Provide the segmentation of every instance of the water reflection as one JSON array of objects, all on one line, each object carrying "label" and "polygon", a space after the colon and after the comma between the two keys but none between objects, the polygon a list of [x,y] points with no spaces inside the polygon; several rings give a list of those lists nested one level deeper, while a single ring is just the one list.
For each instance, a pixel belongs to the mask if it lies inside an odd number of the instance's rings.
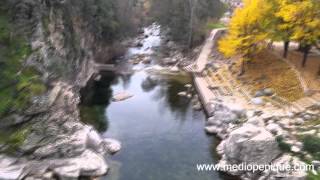
[{"label": "water reflection", "polygon": [[107,116],[105,112],[106,111],[106,107],[110,104],[110,100],[112,95],[112,90],[110,87],[112,83],[113,83],[115,79],[115,75],[111,73],[104,73],[99,81],[91,80],[88,85],[80,91],[81,95],[81,102],[79,106],[81,119],[85,123],[90,124],[94,126],[99,132],[103,132],[107,131],[109,122]]},{"label": "water reflection", "polygon": [[[118,76],[114,78],[104,77],[98,82],[94,82],[92,86],[83,92],[81,116],[85,122],[90,123],[103,132],[103,136],[120,140],[122,144],[122,148],[120,152],[114,156],[108,158],[108,163],[111,167],[111,171],[102,179],[109,180],[209,180],[232,179],[223,177],[217,172],[198,172],[195,167],[197,163],[216,163],[217,157],[215,150],[217,139],[206,135],[203,130],[206,117],[203,112],[196,112],[192,110],[190,99],[177,96],[178,93],[186,90],[185,84],[191,83],[191,77],[185,74],[177,75],[159,75],[149,74],[144,71],[138,71],[132,74],[132,65],[121,60],[122,68],[122,73]],[[129,54],[142,53],[146,51],[150,52],[151,47],[159,44],[158,31],[156,27],[157,32],[153,33],[148,30],[149,37],[144,41],[144,46],[140,49],[134,48],[129,50]],[[110,104],[110,99],[112,92],[116,93],[126,91],[135,96],[127,100]],[[141,68],[146,67],[143,65],[138,65],[133,68]],[[152,36],[154,33],[157,37]]]}]

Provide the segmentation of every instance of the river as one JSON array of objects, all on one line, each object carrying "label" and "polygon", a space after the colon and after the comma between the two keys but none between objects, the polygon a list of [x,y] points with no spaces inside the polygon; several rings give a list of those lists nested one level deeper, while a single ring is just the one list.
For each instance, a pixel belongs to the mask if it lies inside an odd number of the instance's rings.
[{"label": "river", "polygon": [[[188,74],[166,75],[151,75],[144,70],[157,64],[157,51],[152,50],[161,45],[161,39],[158,26],[154,25],[145,29],[145,33],[149,36],[143,40],[143,46],[139,48],[130,48],[125,58],[118,62],[120,68],[125,70],[132,69],[137,70],[133,73],[118,75],[113,75],[109,73],[104,74],[100,80],[92,82],[91,86],[86,88],[83,92],[81,111],[82,120],[95,126],[105,137],[117,139],[122,143],[122,150],[117,154],[107,158],[109,164],[111,169],[107,176],[102,179],[115,180],[209,180],[230,179],[220,173],[212,171],[208,172],[198,172],[196,168],[196,164],[203,163],[217,163],[218,158],[215,149],[219,141],[215,137],[206,135],[203,128],[206,118],[204,112],[200,111],[194,111],[192,108],[191,100],[184,97],[177,96],[177,93],[186,89],[184,84],[193,83],[191,78]],[[131,57],[138,54],[147,54],[152,60],[151,65],[131,65],[128,61]],[[131,93],[135,96],[127,100],[119,102],[111,102],[111,95],[123,91]]]}]

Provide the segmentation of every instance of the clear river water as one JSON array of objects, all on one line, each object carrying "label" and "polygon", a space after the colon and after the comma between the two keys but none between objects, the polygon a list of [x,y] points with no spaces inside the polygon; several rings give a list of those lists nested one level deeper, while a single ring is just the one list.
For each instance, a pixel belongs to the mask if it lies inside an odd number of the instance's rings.
[{"label": "clear river water", "polygon": [[[99,81],[93,81],[90,86],[83,90],[83,95],[81,109],[81,116],[83,121],[93,125],[101,132],[104,137],[113,138],[119,140],[122,144],[122,148],[120,152],[113,156],[107,157],[107,161],[110,166],[110,170],[107,176],[101,178],[108,180],[207,180],[234,179],[217,172],[212,171],[206,172],[198,172],[196,168],[196,164],[203,163],[217,163],[218,158],[215,149],[219,142],[215,137],[207,135],[204,130],[204,125],[206,118],[204,112],[200,111],[194,111],[192,108],[191,100],[186,98],[177,96],[177,94],[185,89],[185,84],[193,82],[189,75],[151,75],[145,71],[145,69],[156,64],[157,51],[151,50],[161,45],[161,39],[158,26],[154,25],[145,29],[145,33],[149,36],[143,40],[143,46],[139,48],[130,48],[125,58],[119,61],[120,67],[126,70],[131,69],[135,69],[134,73],[125,73],[121,75],[113,75],[110,73],[105,73]],[[153,60],[151,65],[131,65],[128,61],[131,57],[138,54],[146,54]],[[112,94],[125,91],[135,95],[127,100],[119,102],[111,102]],[[151,80],[156,78],[157,81]]]}]

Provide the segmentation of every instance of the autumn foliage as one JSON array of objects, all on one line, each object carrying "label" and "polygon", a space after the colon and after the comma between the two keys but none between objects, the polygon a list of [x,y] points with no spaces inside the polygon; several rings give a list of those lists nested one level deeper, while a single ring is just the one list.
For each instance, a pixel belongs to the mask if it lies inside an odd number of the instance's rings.
[{"label": "autumn foliage", "polygon": [[300,43],[301,49],[304,53],[304,57],[302,65],[304,66],[306,62],[308,54],[312,46],[316,45],[320,38],[320,0],[244,0],[244,4],[242,8],[238,8],[235,12],[230,22],[228,34],[219,41],[219,50],[227,56],[241,56],[243,63],[241,74],[244,73],[244,63],[249,60],[262,49],[266,47],[267,41],[284,41],[285,49],[284,57],[286,57],[287,51],[290,41],[294,41]]}]

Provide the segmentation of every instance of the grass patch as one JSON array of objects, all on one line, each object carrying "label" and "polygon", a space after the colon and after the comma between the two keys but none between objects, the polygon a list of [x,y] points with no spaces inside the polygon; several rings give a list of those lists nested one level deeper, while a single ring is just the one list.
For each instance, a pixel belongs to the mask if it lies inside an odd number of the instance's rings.
[{"label": "grass patch", "polygon": [[314,120],[305,122],[304,125],[307,126],[315,126],[320,124],[320,119],[316,119]]},{"label": "grass patch", "polygon": [[310,170],[308,173],[307,180],[319,180],[320,178],[320,173],[318,170],[318,175],[314,175]]},{"label": "grass patch", "polygon": [[207,30],[217,29],[221,28],[225,28],[227,26],[225,24],[217,22],[209,22],[209,24],[208,22],[206,26]]},{"label": "grass patch", "polygon": [[29,128],[25,127],[22,127],[22,128],[6,130],[2,130],[0,133],[0,144],[6,145],[5,146],[5,148],[1,149],[1,151],[0,152],[8,154],[11,154],[17,151],[22,144],[23,144],[26,139],[26,138],[30,131]]},{"label": "grass patch", "polygon": [[[278,58],[274,55],[266,50],[261,52],[252,59],[252,61],[248,62],[246,66],[246,71],[244,75],[240,78],[242,83],[248,86],[252,94],[256,93],[255,92],[265,88],[270,88],[274,90],[277,95],[286,99],[290,101],[294,101],[304,97],[303,89],[297,76],[295,72],[290,67],[287,63]],[[237,65],[232,69],[238,73],[240,68],[240,62],[237,62]]]}]

